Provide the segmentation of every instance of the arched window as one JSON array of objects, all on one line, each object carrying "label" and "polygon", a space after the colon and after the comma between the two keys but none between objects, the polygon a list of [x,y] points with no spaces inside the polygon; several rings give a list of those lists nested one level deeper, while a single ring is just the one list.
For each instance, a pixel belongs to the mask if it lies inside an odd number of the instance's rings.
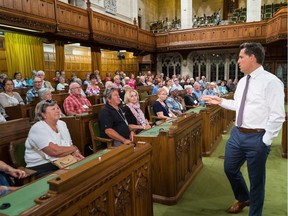
[{"label": "arched window", "polygon": [[213,62],[210,66],[210,81],[216,81],[217,78],[216,77],[217,73],[216,75],[216,64]]},{"label": "arched window", "polygon": [[236,77],[236,65],[233,60],[231,63],[230,61],[229,68],[229,78],[227,79],[233,79],[233,81]]},{"label": "arched window", "polygon": [[225,71],[225,67],[223,62],[221,62],[218,66],[218,80],[224,80]]}]

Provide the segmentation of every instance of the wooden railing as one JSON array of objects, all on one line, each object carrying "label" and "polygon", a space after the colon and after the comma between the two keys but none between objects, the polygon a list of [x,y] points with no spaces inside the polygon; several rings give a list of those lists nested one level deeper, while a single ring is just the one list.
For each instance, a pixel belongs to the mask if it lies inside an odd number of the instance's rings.
[{"label": "wooden railing", "polygon": [[[274,17],[266,21],[244,23],[224,26],[217,26],[198,29],[188,29],[156,34],[143,30],[139,29],[137,25],[133,25],[93,11],[89,6],[86,10],[69,5],[59,1],[51,0],[27,0],[23,1],[15,0],[2,0],[0,3],[0,24],[29,29],[40,31],[43,37],[51,38],[51,32],[55,36],[55,40],[59,36],[64,36],[82,43],[86,43],[90,46],[95,45],[103,48],[107,47],[114,48],[124,48],[131,51],[138,50],[148,52],[202,48],[225,47],[238,46],[241,42],[249,40],[258,41],[263,44],[287,39],[287,7],[282,8],[276,13]],[[47,33],[50,33],[48,37]]]}]

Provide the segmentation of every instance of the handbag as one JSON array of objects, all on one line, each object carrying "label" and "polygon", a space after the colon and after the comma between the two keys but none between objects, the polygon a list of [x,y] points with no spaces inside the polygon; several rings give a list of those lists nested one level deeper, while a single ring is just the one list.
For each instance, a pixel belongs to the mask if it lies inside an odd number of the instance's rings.
[{"label": "handbag", "polygon": [[54,161],[51,162],[59,168],[62,169],[67,167],[77,162],[77,159],[76,161],[75,157],[70,154],[69,155],[62,157]]},{"label": "handbag", "polygon": [[34,147],[33,146],[34,151],[35,151],[39,154],[46,160],[50,161],[53,165],[57,166],[59,169],[63,169],[77,162],[77,160],[74,156],[70,154],[66,156],[58,158],[57,160],[53,161],[49,159],[46,159],[44,154],[43,152],[39,150]]}]

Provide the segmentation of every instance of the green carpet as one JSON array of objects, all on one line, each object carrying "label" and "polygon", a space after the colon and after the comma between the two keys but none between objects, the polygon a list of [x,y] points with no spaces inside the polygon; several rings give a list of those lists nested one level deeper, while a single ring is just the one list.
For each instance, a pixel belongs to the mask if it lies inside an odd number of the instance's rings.
[{"label": "green carpet", "polygon": [[[230,135],[230,134],[224,135],[222,141],[210,157],[203,157],[203,162],[204,166],[198,175],[184,194],[182,198],[176,205],[170,206],[154,203],[153,208],[154,216],[213,216],[226,216],[231,215],[224,211],[235,201],[232,190],[223,170],[223,159],[217,158],[224,155],[226,142]],[[266,194],[263,212],[263,216],[287,216],[287,159],[283,159],[281,156],[281,134],[273,141],[273,143],[267,162],[266,187]],[[242,168],[242,172],[245,177],[247,183],[249,185],[247,169],[245,165]],[[245,208],[242,213],[236,214],[240,216],[248,215],[248,208]]]}]

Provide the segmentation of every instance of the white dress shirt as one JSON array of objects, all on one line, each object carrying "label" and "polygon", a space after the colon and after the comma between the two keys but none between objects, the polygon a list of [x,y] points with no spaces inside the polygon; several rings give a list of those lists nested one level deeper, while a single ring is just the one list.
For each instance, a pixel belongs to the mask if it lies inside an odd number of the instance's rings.
[{"label": "white dress shirt", "polygon": [[[273,138],[277,136],[280,130],[285,119],[284,98],[284,86],[281,80],[271,73],[264,70],[262,66],[261,66],[251,73],[251,77],[249,81],[249,85],[248,89],[247,96],[245,103],[243,117],[243,122],[241,127],[245,128],[254,129],[265,129],[265,133],[263,137],[263,142],[267,145],[271,145]],[[241,101],[242,95],[245,87],[246,81],[246,76],[239,80],[234,96],[234,100],[228,100],[223,98],[222,103],[219,105],[224,108],[236,111],[236,119],[237,119]]]}]

